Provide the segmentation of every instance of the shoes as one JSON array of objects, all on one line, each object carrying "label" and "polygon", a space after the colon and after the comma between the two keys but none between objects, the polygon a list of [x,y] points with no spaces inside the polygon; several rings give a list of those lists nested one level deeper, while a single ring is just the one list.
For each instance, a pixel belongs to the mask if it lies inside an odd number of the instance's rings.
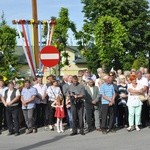
[{"label": "shoes", "polygon": [[125,126],[121,125],[116,128],[120,129],[123,129],[124,127]]},{"label": "shoes", "polygon": [[61,131],[59,130],[56,131],[59,133],[61,133]]},{"label": "shoes", "polygon": [[62,129],[61,128],[60,132],[64,133],[64,130]]},{"label": "shoes", "polygon": [[92,129],[91,128],[87,128],[86,131],[88,132],[92,132]]},{"label": "shoes", "polygon": [[64,132],[63,127],[64,126],[60,126],[60,132],[63,133]]},{"label": "shoes", "polygon": [[130,126],[130,127],[127,128],[128,133],[129,132],[134,130],[134,128]]},{"label": "shoes", "polygon": [[34,128],[33,131],[33,133],[37,133],[37,129]]},{"label": "shoes", "polygon": [[92,132],[92,129],[88,129],[87,132]]},{"label": "shoes", "polygon": [[49,125],[49,129],[52,131],[54,131],[54,127],[51,125]]},{"label": "shoes", "polygon": [[134,128],[138,131],[140,131],[140,128],[137,126]]},{"label": "shoes", "polygon": [[52,129],[52,125],[49,125],[49,129],[51,130]]},{"label": "shoes", "polygon": [[14,136],[19,136],[20,134],[20,132],[17,132],[17,134],[16,132]]},{"label": "shoes", "polygon": [[10,136],[8,135],[13,135],[14,133],[15,132],[10,132],[6,135]]},{"label": "shoes", "polygon": [[73,132],[69,135],[72,136],[77,135],[77,132]]},{"label": "shoes", "polygon": [[96,131],[101,132],[99,131],[103,131],[99,128],[97,128]]},{"label": "shoes", "polygon": [[84,131],[82,129],[79,133],[82,135],[85,135]]},{"label": "shoes", "polygon": [[117,131],[114,129],[109,129],[108,128],[107,133],[115,133]]},{"label": "shoes", "polygon": [[27,128],[26,133],[27,134],[29,134],[33,132],[33,130],[31,129],[28,130]]},{"label": "shoes", "polygon": [[102,134],[107,134],[107,132],[104,128],[102,131]]},{"label": "shoes", "polygon": [[84,132],[80,132],[81,135],[85,135],[85,133]]},{"label": "shoes", "polygon": [[72,128],[70,128],[70,131],[72,131]]},{"label": "shoes", "polygon": [[44,129],[46,132],[48,130],[48,126],[45,126]]}]

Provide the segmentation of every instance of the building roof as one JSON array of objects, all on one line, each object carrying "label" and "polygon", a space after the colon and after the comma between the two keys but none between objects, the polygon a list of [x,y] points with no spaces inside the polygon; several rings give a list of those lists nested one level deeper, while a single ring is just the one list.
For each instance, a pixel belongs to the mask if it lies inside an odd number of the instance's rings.
[{"label": "building roof", "polygon": [[82,55],[78,49],[78,47],[76,46],[68,46],[67,48],[70,50],[74,51],[75,54],[75,58],[74,63],[79,64],[86,64],[86,58]]},{"label": "building roof", "polygon": [[[74,63],[79,64],[85,64],[86,62],[86,61],[85,57],[83,57],[78,49],[78,47],[76,46],[67,46],[67,50],[68,50],[72,51],[75,55],[75,58]],[[22,64],[27,64],[27,61],[23,50],[22,46],[17,46],[15,50],[15,55],[19,56],[19,63]]]}]

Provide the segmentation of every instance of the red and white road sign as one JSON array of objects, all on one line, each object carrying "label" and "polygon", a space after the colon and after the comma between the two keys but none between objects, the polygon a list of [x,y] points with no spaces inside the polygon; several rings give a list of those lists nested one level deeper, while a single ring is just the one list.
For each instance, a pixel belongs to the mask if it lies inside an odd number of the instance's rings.
[{"label": "red and white road sign", "polygon": [[59,63],[60,59],[60,54],[58,49],[53,46],[46,46],[41,50],[40,55],[40,59],[43,65],[47,67],[51,67],[55,66]]}]

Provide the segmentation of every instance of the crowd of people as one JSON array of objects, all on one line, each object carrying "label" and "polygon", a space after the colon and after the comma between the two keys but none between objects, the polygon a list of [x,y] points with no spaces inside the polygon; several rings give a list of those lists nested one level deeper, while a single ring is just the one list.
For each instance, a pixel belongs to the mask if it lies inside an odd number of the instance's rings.
[{"label": "crowd of people", "polygon": [[59,134],[69,128],[72,136],[78,134],[78,130],[81,135],[86,135],[84,134],[95,130],[104,134],[111,132],[113,133],[117,131],[117,129],[125,128],[129,132],[134,130],[139,131],[144,127],[149,126],[150,116],[149,110],[150,100],[150,75],[147,69],[142,67],[138,70],[125,71],[119,70],[116,71],[112,70],[107,74],[102,68],[97,68],[97,75],[93,74],[88,68],[77,75],[67,75],[63,76],[61,81],[56,79],[55,75],[50,75],[46,77],[46,83],[43,83],[43,76],[39,75],[31,81],[30,79],[25,79],[22,87],[18,86],[14,80],[9,82],[7,87],[2,79],[0,79],[0,134],[3,129],[8,129],[8,136],[13,134],[16,136],[20,135],[20,128],[24,126],[26,127],[25,134],[36,133],[38,128],[43,127],[46,132],[48,128],[52,131],[56,130]]}]

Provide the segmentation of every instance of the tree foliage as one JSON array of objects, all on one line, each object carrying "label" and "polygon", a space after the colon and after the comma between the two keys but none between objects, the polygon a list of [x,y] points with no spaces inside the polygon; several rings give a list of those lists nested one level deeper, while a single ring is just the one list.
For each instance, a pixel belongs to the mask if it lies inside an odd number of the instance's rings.
[{"label": "tree foliage", "polygon": [[4,21],[4,17],[2,14],[2,21],[0,25],[0,50],[2,53],[1,52],[0,65],[0,74],[4,76],[8,79],[12,79],[13,78],[17,75],[17,71],[18,61],[17,57],[15,57],[14,52],[16,51],[14,51],[16,44],[16,34],[17,36],[16,30],[12,28],[7,25],[5,19]]},{"label": "tree foliage", "polygon": [[[85,22],[83,28],[83,37],[86,39],[82,40],[82,45],[84,40],[85,41],[89,41],[89,37],[93,37],[93,34],[95,23],[96,25],[100,17],[105,16],[110,16],[119,19],[122,25],[126,28],[128,37],[129,38],[128,43],[126,40],[122,42],[124,47],[126,51],[126,55],[124,55],[123,65],[122,67],[123,69],[127,69],[131,68],[133,63],[135,59],[140,57],[140,53],[142,52],[143,53],[145,57],[149,51],[150,45],[150,23],[149,25],[150,18],[148,2],[147,0],[95,0],[81,0],[84,6],[83,8],[83,12],[85,16]],[[82,37],[78,37],[79,40]],[[112,53],[114,52],[116,51],[112,51]],[[98,59],[98,56],[97,58],[94,59]],[[95,37],[94,40],[96,40]],[[121,62],[121,60],[118,61]]]},{"label": "tree foliage", "polygon": [[147,67],[149,62],[147,61],[149,60],[145,59],[145,57],[143,53],[140,53],[139,57],[134,60],[132,67],[133,68],[137,70],[142,66],[143,67]]},{"label": "tree foliage", "polygon": [[8,24],[7,23],[4,16],[5,16],[4,13],[5,12],[2,12],[1,19],[0,26],[4,25]]},{"label": "tree foliage", "polygon": [[99,18],[97,23],[96,23],[94,31],[96,44],[98,51],[99,60],[100,60],[103,67],[104,68],[111,69],[110,67],[111,65],[120,67],[118,63],[118,61],[120,61],[120,65],[122,61],[125,54],[125,48],[123,47],[123,43],[125,40],[126,42],[128,38],[127,36],[127,32],[124,26],[122,26],[121,22],[116,18],[108,16],[103,16]]}]

